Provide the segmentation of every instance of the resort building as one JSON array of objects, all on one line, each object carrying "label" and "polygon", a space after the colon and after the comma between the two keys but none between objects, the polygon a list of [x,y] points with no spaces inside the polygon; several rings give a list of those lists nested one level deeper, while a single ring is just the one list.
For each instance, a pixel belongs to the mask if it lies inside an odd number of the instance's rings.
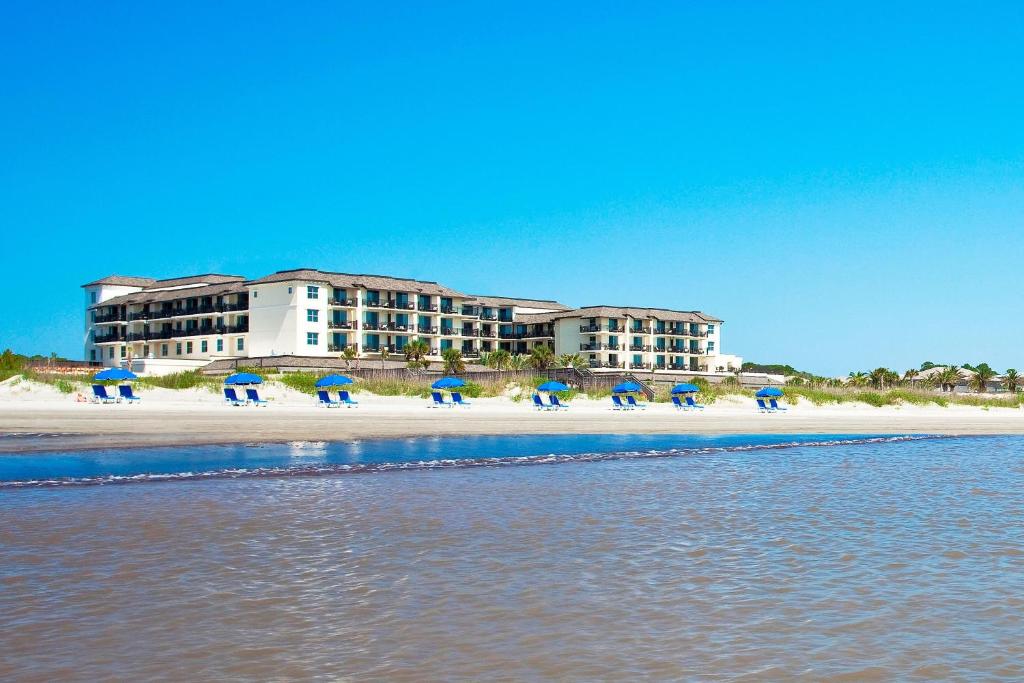
[{"label": "resort building", "polygon": [[698,311],[602,306],[573,308],[557,301],[465,294],[435,282],[387,276],[330,272],[296,268],[249,280],[241,276],[212,274],[162,280],[139,277],[111,276],[83,285],[86,297],[85,358],[111,366],[130,365],[135,371],[161,373],[200,367],[215,359],[277,356],[336,357],[350,347],[359,359],[403,354],[410,340],[426,341],[430,360],[439,360],[445,349],[456,348],[468,360],[498,349],[525,355],[538,346],[548,346],[557,354],[580,354],[595,371],[627,370],[725,372],[739,367],[741,359],[721,353],[721,320]]}]

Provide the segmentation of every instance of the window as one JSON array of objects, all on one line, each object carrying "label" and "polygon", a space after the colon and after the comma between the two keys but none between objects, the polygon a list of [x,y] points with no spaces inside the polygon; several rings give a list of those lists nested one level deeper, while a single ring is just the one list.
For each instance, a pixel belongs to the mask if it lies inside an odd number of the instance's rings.
[{"label": "window", "polygon": [[244,338],[240,337],[236,339],[236,348],[239,352],[244,350]]},{"label": "window", "polygon": [[168,343],[167,345],[166,343],[161,345],[161,356],[167,357],[168,353]]},{"label": "window", "polygon": [[143,356],[145,357],[149,357],[150,353],[150,349],[149,345],[144,345],[143,348]]},{"label": "window", "polygon": [[90,361],[96,362],[96,350],[91,348],[90,353]]},{"label": "window", "polygon": [[258,298],[258,291],[254,290],[253,293],[253,298]]},{"label": "window", "polygon": [[193,352],[193,342],[189,341],[190,342],[186,342],[186,354],[192,354]]},{"label": "window", "polygon": [[114,356],[114,351],[113,347],[109,347],[108,350],[108,358],[112,359]]},{"label": "window", "polygon": [[182,345],[179,341],[179,343],[176,343],[176,355],[181,355],[182,353]]},{"label": "window", "polygon": [[307,309],[307,322],[311,322],[315,323],[318,322],[318,309]]},{"label": "window", "polygon": [[206,340],[202,340],[201,343],[200,349],[201,353],[207,353],[208,351],[208,343]]},{"label": "window", "polygon": [[222,352],[223,350],[223,339],[217,339],[216,342],[216,351],[218,352]]},{"label": "window", "polygon": [[289,286],[287,289],[289,295],[293,293],[293,287]]},{"label": "window", "polygon": [[318,346],[318,333],[314,332],[307,332],[307,345],[314,346]]},{"label": "window", "polygon": [[91,291],[93,292],[90,292],[90,300],[91,304],[96,304],[97,302],[97,294],[95,291]]},{"label": "window", "polygon": [[714,341],[709,341],[707,344],[707,350],[709,353],[714,351],[715,345]]},{"label": "window", "polygon": [[715,331],[715,325],[713,324],[708,324],[707,327],[707,333],[710,335],[714,333]]},{"label": "window", "polygon": [[307,299],[318,299],[318,293],[319,287],[315,286],[307,286]]}]

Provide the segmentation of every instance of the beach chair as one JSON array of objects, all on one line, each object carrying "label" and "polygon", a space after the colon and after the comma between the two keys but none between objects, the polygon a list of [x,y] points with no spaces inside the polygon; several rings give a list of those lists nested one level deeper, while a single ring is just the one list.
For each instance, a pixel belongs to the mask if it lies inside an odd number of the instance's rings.
[{"label": "beach chair", "polygon": [[471,404],[471,402],[465,401],[462,397],[460,392],[452,392],[452,404],[460,406],[469,407]]},{"label": "beach chair", "polygon": [[636,401],[635,397],[629,394],[626,398],[628,405],[632,408],[646,409],[647,405],[646,403],[640,403]]},{"label": "beach chair", "polygon": [[92,385],[93,398],[93,402],[104,404],[118,402],[118,399],[107,394],[105,386],[101,385]]},{"label": "beach chair", "polygon": [[246,394],[247,400],[257,406],[262,406],[266,407],[269,403],[267,401],[260,398],[256,389],[252,388],[246,389]]},{"label": "beach chair", "polygon": [[346,390],[339,390],[339,398],[341,403],[350,408],[356,406],[354,407],[358,407],[359,403],[351,398],[350,393]]},{"label": "beach chair", "polygon": [[125,400],[130,405],[140,401],[139,397],[134,395],[131,385],[118,385],[118,391],[121,399]]},{"label": "beach chair", "polygon": [[773,412],[765,403],[763,399],[758,398],[757,401],[759,412],[764,413]]},{"label": "beach chair", "polygon": [[535,393],[532,397],[533,403],[537,410],[549,410],[553,407],[545,403],[542,398],[539,394]]},{"label": "beach chair", "polygon": [[436,391],[431,393],[432,403],[429,407],[452,407],[452,403],[448,402],[444,400],[442,394]]},{"label": "beach chair", "polygon": [[236,394],[234,388],[224,388],[223,391],[226,404],[233,406],[243,406],[247,405],[247,401],[239,398]]},{"label": "beach chair", "polygon": [[689,408],[698,410],[702,410],[706,407],[702,404],[699,404],[695,402],[694,398],[691,396],[686,396],[686,403]]},{"label": "beach chair", "polygon": [[567,409],[571,406],[561,403],[558,398],[555,394],[551,394],[549,399],[551,404],[554,409]]},{"label": "beach chair", "polygon": [[774,399],[770,399],[770,406],[773,411],[784,411],[788,410],[787,408],[779,405],[776,399],[772,398]]},{"label": "beach chair", "polygon": [[318,404],[319,405],[329,408],[335,407],[340,407],[341,403],[338,401],[332,399],[327,390],[317,390]]},{"label": "beach chair", "polygon": [[617,395],[612,395],[611,398],[613,405],[613,410],[630,410],[632,406],[628,406],[622,402],[621,397]]},{"label": "beach chair", "polygon": [[671,399],[674,406],[677,410],[682,410],[684,411],[689,410],[689,406],[685,405],[680,399],[679,395],[672,395]]}]

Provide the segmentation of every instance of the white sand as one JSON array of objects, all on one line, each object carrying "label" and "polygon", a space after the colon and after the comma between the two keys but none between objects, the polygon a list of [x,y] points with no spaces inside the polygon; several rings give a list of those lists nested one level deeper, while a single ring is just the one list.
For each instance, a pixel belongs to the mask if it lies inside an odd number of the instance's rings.
[{"label": "white sand", "polygon": [[[668,404],[651,404],[646,410],[612,411],[609,399],[597,401],[577,399],[568,411],[537,412],[527,400],[516,402],[506,397],[473,399],[470,408],[430,408],[424,399],[356,394],[359,408],[319,408],[312,397],[272,382],[260,388],[260,394],[270,402],[268,407],[229,407],[220,396],[205,389],[187,390],[144,389],[136,392],[143,398],[139,405],[81,403],[49,386],[13,378],[0,384],[0,433],[32,433],[65,434],[69,437],[47,439],[45,449],[86,448],[115,446],[274,441],[318,441],[430,435],[545,433],[818,433],[837,434],[906,433],[979,434],[1024,433],[1024,411],[1014,409],[926,406],[873,407],[859,403],[816,407],[805,401],[780,414],[759,414],[752,401],[737,398],[721,400],[699,412],[679,412]],[[0,452],[17,452],[44,447],[17,439],[0,442]]]}]

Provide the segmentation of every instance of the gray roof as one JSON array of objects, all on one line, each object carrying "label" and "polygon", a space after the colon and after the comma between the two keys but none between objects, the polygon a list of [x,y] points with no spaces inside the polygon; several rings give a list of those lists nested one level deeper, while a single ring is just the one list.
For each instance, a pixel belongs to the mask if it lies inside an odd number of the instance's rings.
[{"label": "gray roof", "polygon": [[571,310],[571,307],[553,300],[530,299],[526,298],[495,296],[474,294],[472,303],[486,306],[501,307],[515,306],[519,307],[540,309],[554,311],[566,311]]},{"label": "gray roof", "polygon": [[129,286],[145,288],[156,288],[182,286],[200,283],[211,284],[235,281],[244,281],[245,277],[237,275],[211,274],[199,274],[184,277],[161,279],[147,277],[112,275],[94,281],[81,286],[86,287],[106,284],[110,285]]},{"label": "gray roof", "polygon": [[222,283],[184,289],[159,290],[151,289],[134,292],[114,297],[89,307],[96,308],[119,305],[155,303],[180,299],[203,297],[214,297],[220,295],[234,294],[246,291],[243,281],[236,280]]},{"label": "gray roof", "polygon": [[82,285],[82,287],[86,287],[102,285],[110,285],[140,287],[147,287],[152,285],[156,280],[152,278],[135,276],[110,275]]},{"label": "gray roof", "polygon": [[275,272],[268,276],[248,281],[248,285],[255,285],[282,282],[300,281],[325,283],[338,288],[361,288],[371,290],[388,290],[465,298],[466,295],[436,282],[367,274],[354,274],[322,271],[314,269],[294,269]]},{"label": "gray roof", "polygon": [[558,312],[551,312],[549,313],[525,314],[518,314],[515,321],[516,323],[525,324],[536,324],[549,323],[560,317],[566,317]]},{"label": "gray roof", "polygon": [[571,317],[589,318],[610,317],[628,317],[642,319],[652,318],[660,320],[680,322],[709,323],[722,323],[722,320],[699,311],[685,311],[657,308],[624,307],[599,305],[600,306],[589,306],[571,310],[556,316],[560,318]]}]

